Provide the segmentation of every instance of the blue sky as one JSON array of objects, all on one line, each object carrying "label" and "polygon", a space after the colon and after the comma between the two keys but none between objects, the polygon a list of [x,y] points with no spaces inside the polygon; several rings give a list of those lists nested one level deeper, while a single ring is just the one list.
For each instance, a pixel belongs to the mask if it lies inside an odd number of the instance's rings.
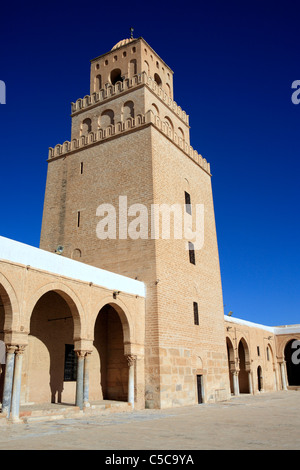
[{"label": "blue sky", "polygon": [[5,81],[7,89],[7,105],[0,105],[1,207],[0,235],[38,247],[40,232],[47,165],[48,147],[70,139],[70,103],[89,93],[89,60],[110,50],[114,44],[130,35],[130,26],[134,27],[134,37],[143,37],[174,71],[174,99],[190,115],[191,145],[210,162],[211,168],[225,310],[240,318],[269,325],[300,323],[299,282],[300,278],[299,233],[300,229],[299,212],[300,188],[299,181],[300,105],[291,103],[292,81],[300,79],[299,42],[300,6],[298,1],[235,1],[137,2],[62,2],[11,2],[1,6],[1,58],[0,79]]}]

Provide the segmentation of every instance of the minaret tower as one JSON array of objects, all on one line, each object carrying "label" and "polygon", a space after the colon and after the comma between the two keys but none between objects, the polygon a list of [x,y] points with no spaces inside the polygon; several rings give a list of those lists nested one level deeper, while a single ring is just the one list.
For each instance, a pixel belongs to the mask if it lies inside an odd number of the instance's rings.
[{"label": "minaret tower", "polygon": [[[145,367],[146,389],[145,403],[147,407],[163,407],[193,404],[202,400],[207,402],[225,399],[229,396],[228,365],[224,329],[222,292],[211,183],[210,165],[190,145],[188,116],[173,98],[173,72],[144,39],[131,37],[117,43],[111,50],[91,61],[90,94],[72,104],[72,128],[70,140],[49,149],[48,169],[40,247],[94,266],[144,281],[147,287],[146,308]],[[163,204],[171,208],[175,205],[182,208],[184,214],[198,205],[202,210],[202,246],[188,245],[187,240],[174,235],[171,226],[171,236],[163,238],[151,232],[153,207]],[[115,210],[116,225],[107,217],[107,236],[99,234],[105,208]],[[144,207],[149,217],[147,226],[141,222],[138,229],[137,217],[140,213]],[[135,237],[129,234],[130,223],[135,220]],[[125,221],[124,210],[128,216]]]}]

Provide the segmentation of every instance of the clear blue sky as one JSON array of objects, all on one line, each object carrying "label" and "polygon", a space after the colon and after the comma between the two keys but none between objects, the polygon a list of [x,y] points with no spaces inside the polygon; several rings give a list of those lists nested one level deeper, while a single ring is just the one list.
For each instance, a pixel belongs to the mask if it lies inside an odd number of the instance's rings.
[{"label": "clear blue sky", "polygon": [[300,108],[291,102],[292,82],[300,79],[299,41],[300,15],[300,1],[228,0],[217,1],[107,2],[69,2],[64,0],[47,2],[4,2],[1,6],[1,60],[0,79],[5,81],[7,88],[7,105],[0,105],[1,203],[0,235],[38,247],[39,242],[47,164],[48,147],[70,139],[70,103],[89,93],[89,60],[110,50],[114,44],[130,35],[129,28],[133,25],[135,37],[143,37],[174,71],[175,101],[190,115],[191,145],[211,163],[213,189],[225,309],[225,313],[232,309],[234,316],[268,325],[300,323],[299,281],[300,277],[299,235],[300,229],[299,212],[300,190],[299,180]]}]

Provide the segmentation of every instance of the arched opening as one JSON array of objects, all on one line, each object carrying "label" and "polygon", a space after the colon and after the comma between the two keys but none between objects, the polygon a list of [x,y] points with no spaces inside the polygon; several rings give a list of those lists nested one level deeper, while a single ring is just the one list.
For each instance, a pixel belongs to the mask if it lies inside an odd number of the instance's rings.
[{"label": "arched opening", "polygon": [[123,119],[124,123],[128,118],[134,118],[134,104],[132,101],[128,101],[124,104],[123,109]]},{"label": "arched opening", "polygon": [[152,103],[151,108],[155,116],[159,116],[159,110],[157,106],[155,105],[157,104]]},{"label": "arched opening", "polygon": [[137,74],[137,63],[136,59],[132,59],[129,64],[129,77],[134,77],[132,76]]},{"label": "arched opening", "polygon": [[284,351],[284,354],[286,363],[287,377],[289,386],[300,386],[300,361],[299,348],[300,344],[299,340],[293,339],[286,344]]},{"label": "arched opening", "polygon": [[72,259],[77,260],[81,258],[82,254],[81,250],[77,248],[73,250],[71,256]]},{"label": "arched opening", "polygon": [[100,127],[103,128],[104,128],[110,125],[114,125],[114,113],[112,110],[108,109],[108,110],[103,111],[100,118]]},{"label": "arched opening", "polygon": [[81,135],[85,135],[91,132],[92,128],[92,122],[90,118],[87,118],[83,120],[81,126]]},{"label": "arched opening", "polygon": [[227,336],[226,340],[227,348],[228,366],[229,372],[230,388],[232,395],[234,392],[234,385],[233,381],[232,366],[233,368],[235,363],[234,360],[234,349],[231,341]]},{"label": "arched opening", "polygon": [[150,70],[149,63],[146,61],[144,61],[144,69],[148,76],[150,75]]},{"label": "arched opening", "polygon": [[112,85],[114,85],[118,82],[123,82],[123,77],[121,75],[121,71],[118,67],[117,69],[112,70],[110,76],[110,80]]},{"label": "arched opening", "polygon": [[[124,354],[124,339],[128,325],[124,317],[121,319],[115,307],[107,303],[100,311],[95,322],[94,337],[94,346],[97,352],[98,360],[98,399],[124,401],[128,401],[128,364],[126,356]],[[92,365],[95,369],[96,364]]]},{"label": "arched opening", "polygon": [[30,320],[30,330],[28,340],[28,347],[25,352],[25,366],[27,381],[24,398],[25,402],[44,403],[75,403],[77,358],[74,349],[74,322],[73,313],[76,308],[74,302],[66,293],[58,291],[48,291],[41,296],[33,308]]},{"label": "arched opening", "polygon": [[168,97],[172,98],[170,97],[172,97],[170,85],[167,83],[166,84],[166,88]]},{"label": "arched opening", "polygon": [[257,377],[258,391],[261,391],[263,389],[263,385],[262,370],[261,366],[258,366],[257,371]]},{"label": "arched opening", "polygon": [[156,72],[154,75],[154,79],[158,86],[161,86],[162,85],[162,81],[160,77]]},{"label": "arched opening", "polygon": [[178,135],[179,139],[183,139],[181,140],[184,141],[184,133],[181,127],[178,127]]},{"label": "arched opening", "polygon": [[100,91],[102,88],[102,78],[100,74],[98,74],[95,79],[95,91]]},{"label": "arched opening", "polygon": [[174,128],[172,120],[167,116],[165,116],[164,121],[165,122],[167,126],[170,131],[173,131]]},{"label": "arched opening", "polygon": [[246,343],[242,338],[239,343],[238,349],[239,363],[239,387],[240,393],[250,393],[249,388],[249,381],[248,372],[246,369],[246,357],[249,357],[247,344]]}]

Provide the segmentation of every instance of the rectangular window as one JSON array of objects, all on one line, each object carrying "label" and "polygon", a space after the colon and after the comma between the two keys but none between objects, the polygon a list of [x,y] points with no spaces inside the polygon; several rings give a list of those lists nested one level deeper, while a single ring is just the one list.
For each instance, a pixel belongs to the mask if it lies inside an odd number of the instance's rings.
[{"label": "rectangular window", "polygon": [[194,323],[195,325],[199,325],[199,321],[198,308],[198,304],[197,302],[193,302],[194,318]]},{"label": "rectangular window", "polygon": [[65,347],[65,352],[64,373],[64,381],[76,381],[77,377],[77,359],[76,354],[74,350],[74,345],[66,344]]},{"label": "rectangular window", "polygon": [[195,257],[194,244],[192,242],[188,242],[189,250],[189,257],[190,263],[195,265]]},{"label": "rectangular window", "polygon": [[185,209],[188,214],[191,214],[191,201],[190,194],[185,191]]}]

